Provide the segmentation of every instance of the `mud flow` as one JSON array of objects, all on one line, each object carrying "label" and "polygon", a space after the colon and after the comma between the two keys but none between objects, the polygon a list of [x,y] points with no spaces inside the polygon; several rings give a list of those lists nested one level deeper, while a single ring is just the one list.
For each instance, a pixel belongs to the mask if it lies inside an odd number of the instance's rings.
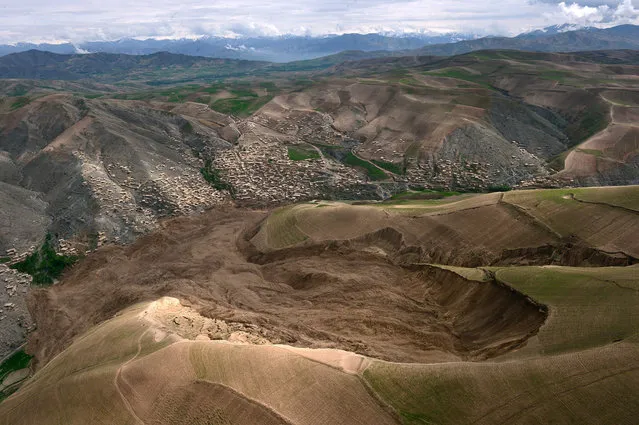
[{"label": "mud flow", "polygon": [[78,264],[60,284],[43,291],[34,291],[31,304],[39,328],[30,342],[40,361],[45,362],[69,344],[73,338],[93,325],[111,317],[128,305],[165,296],[175,297],[209,320],[175,319],[201,326],[188,334],[213,339],[229,339],[241,332],[243,341],[250,343],[279,343],[302,347],[338,348],[390,361],[418,362],[489,358],[521,346],[545,322],[546,310],[519,293],[492,281],[470,281],[450,271],[426,266],[399,266],[373,250],[363,248],[307,250],[259,264],[248,261],[246,231],[263,217],[263,213],[233,210],[212,212],[201,216],[171,220],[158,231],[126,247],[104,247]]}]

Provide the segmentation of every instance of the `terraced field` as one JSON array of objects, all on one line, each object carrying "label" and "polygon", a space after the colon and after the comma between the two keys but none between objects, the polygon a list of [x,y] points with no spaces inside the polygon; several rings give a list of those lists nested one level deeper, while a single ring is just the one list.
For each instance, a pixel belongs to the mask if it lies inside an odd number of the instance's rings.
[{"label": "terraced field", "polygon": [[639,389],[639,271],[636,267],[622,268],[514,267],[496,270],[497,278],[549,307],[550,315],[546,323],[524,348],[490,362],[428,365],[408,365],[374,362],[364,373],[365,378],[379,395],[396,409],[406,424],[436,423],[441,424],[545,423],[632,424],[639,407],[639,403],[634,395]]},{"label": "terraced field", "polygon": [[[303,204],[285,208],[268,218],[256,237],[256,247],[265,252],[289,247],[304,246],[334,240],[353,241],[368,237],[367,242],[382,242],[385,236],[373,234],[391,228],[399,234],[393,254],[407,246],[422,247],[423,261],[464,265],[486,265],[498,260],[504,250],[530,249],[569,242],[574,245],[591,247],[606,255],[639,258],[639,243],[635,235],[639,233],[637,214],[639,190],[637,186],[602,189],[598,188],[516,191],[501,193],[456,196],[437,200],[411,200],[398,203],[364,205],[324,202],[317,204]],[[433,248],[432,240],[439,241]]]},{"label": "terraced field", "polygon": [[140,304],[88,332],[38,372],[17,394],[0,405],[0,423],[47,424],[51,423],[84,424],[89,417],[94,423],[249,424],[322,424],[527,423],[538,421],[557,423],[632,424],[639,408],[635,395],[639,387],[639,282],[636,268],[511,267],[493,270],[499,279],[550,308],[548,320],[524,348],[489,361],[410,364],[383,362],[343,351],[295,349],[284,346],[241,344],[209,340],[206,320],[173,298]]}]

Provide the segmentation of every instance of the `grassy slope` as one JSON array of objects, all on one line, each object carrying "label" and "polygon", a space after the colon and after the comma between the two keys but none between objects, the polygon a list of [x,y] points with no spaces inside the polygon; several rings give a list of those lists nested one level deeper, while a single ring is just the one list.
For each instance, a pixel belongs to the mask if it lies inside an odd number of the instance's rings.
[{"label": "grassy slope", "polygon": [[406,365],[375,362],[363,375],[376,392],[396,409],[407,424],[526,423],[632,424],[639,410],[639,401],[635,395],[639,388],[639,350],[637,334],[639,327],[639,281],[636,268],[587,269],[524,267],[498,270],[497,277],[534,298],[550,306],[551,316],[536,337],[521,351],[508,355],[506,361],[429,365]]},{"label": "grassy slope", "polygon": [[[472,195],[453,196],[441,199],[405,200],[363,206],[340,203],[325,203],[321,209],[308,204],[280,209],[265,221],[269,239],[263,239],[270,249],[279,249],[297,244],[309,238],[313,240],[338,239],[348,239],[389,226],[400,227],[400,221],[389,219],[391,215],[419,216],[430,215],[442,216],[437,221],[444,220],[444,214],[458,214],[461,220],[463,211],[476,211],[492,205],[499,209],[506,209],[508,204],[515,206],[532,220],[540,223],[539,230],[545,228],[564,237],[575,235],[593,246],[612,252],[622,251],[639,258],[639,243],[634,236],[639,230],[639,222],[634,211],[639,211],[639,185],[614,188],[582,188],[517,191]],[[463,218],[466,222],[475,220],[474,226],[480,231],[486,224],[482,213]]]},{"label": "grassy slope", "polygon": [[591,202],[605,203],[610,205],[623,207],[639,212],[639,190],[635,187],[601,187],[603,188],[591,189],[574,189],[573,192],[576,199]]},{"label": "grassy slope", "polygon": [[[550,307],[550,318],[524,348],[488,362],[466,362],[420,365],[395,364],[375,360],[362,376],[377,395],[392,406],[406,424],[537,423],[632,424],[639,413],[639,293],[639,268],[510,267],[492,269],[498,279]],[[199,380],[229,387],[242,395],[296,423],[343,423],[345,417],[365,423],[386,423],[379,407],[354,377],[272,347],[240,346],[196,342],[186,351],[169,338],[156,343],[144,322],[137,319],[138,307],[95,328],[44,367],[20,391],[0,405],[0,424],[86,423],[86,418],[116,424],[134,423],[113,384],[119,366],[141,353],[128,369],[128,380],[140,386],[129,395],[142,409],[179,412],[189,407],[190,399],[177,397],[180,388],[196,391]],[[354,211],[381,216],[405,206],[350,206],[330,202],[329,206],[301,205],[278,209],[260,230],[263,240],[279,248],[304,241],[308,237],[299,227],[321,234],[322,227],[310,221],[315,215],[328,214],[332,220],[351,230],[353,216],[358,223],[367,217],[350,214]],[[636,208],[635,186],[607,192],[594,189],[511,192],[504,197],[544,219],[556,207],[568,229],[587,207],[619,214],[636,214],[613,206],[583,204],[566,196],[572,194],[600,202],[624,203],[626,208]],[[469,211],[474,214],[478,205],[495,205],[501,194],[486,194],[454,200],[417,201],[410,211],[434,212]],[[454,268],[460,274],[480,281],[484,273],[476,269]],[[166,389],[172,398],[164,399],[155,392]],[[157,370],[165,370],[170,378],[164,380]]]},{"label": "grassy slope", "polygon": [[[138,341],[147,329],[123,315],[97,327],[76,341],[70,349],[54,359],[38,372],[13,396],[0,405],[0,423],[7,424],[86,424],[89,417],[96,423],[106,418],[113,425],[136,424],[122,405],[113,382],[118,366],[136,354]],[[149,346],[153,346],[152,340],[146,339]]]},{"label": "grassy slope", "polygon": [[[555,231],[565,237],[575,235],[592,245],[611,252],[622,251],[639,258],[639,245],[635,236],[639,230],[639,224],[636,213],[626,210],[639,208],[639,186],[628,186],[611,192],[606,191],[599,193],[600,189],[595,188],[519,191],[509,192],[504,195],[504,201],[522,208],[541,222],[550,227]],[[580,202],[576,199],[582,199],[603,203],[595,204]],[[622,204],[624,208],[615,207],[615,203]]]},{"label": "grassy slope", "polygon": [[[124,364],[119,386],[139,416],[145,419],[157,418],[157,411],[174,423],[205,424],[234,420],[238,423],[249,424],[236,412],[249,408],[266,423],[281,424],[283,418],[295,424],[345,424],[349,423],[390,424],[393,420],[366,390],[357,377],[279,347],[223,344],[203,341],[179,342],[171,337],[156,341],[149,322],[139,319],[140,307],[136,307],[93,329],[42,369],[17,393],[0,405],[0,424],[84,424],[90,417],[91,423],[136,424],[126,409],[114,383],[118,369]],[[550,319],[524,349],[492,362],[464,362],[423,365],[399,364],[375,361],[364,371],[363,378],[384,402],[390,404],[406,424],[535,423],[631,424],[639,411],[639,402],[635,395],[639,389],[639,306],[637,268],[615,268],[593,269],[556,267],[516,267],[496,270],[498,278],[550,307]],[[230,388],[235,399],[219,396],[220,388]]]},{"label": "grassy slope", "polygon": [[485,194],[476,196],[471,195],[430,200],[406,200],[384,204],[360,205],[351,205],[339,202],[325,202],[319,205],[305,204],[281,208],[277,210],[267,218],[258,234],[259,250],[280,249],[298,244],[308,239],[316,240],[337,239],[349,239],[388,226],[386,210],[390,213],[411,215],[417,213],[444,213],[475,208],[479,206],[496,204],[500,194]]},{"label": "grassy slope", "polygon": [[288,146],[288,156],[290,160],[297,161],[305,160],[310,159],[319,159],[320,157],[319,153],[313,149],[300,147]]},{"label": "grassy slope", "polygon": [[256,236],[254,240],[259,249],[267,251],[271,249],[279,249],[295,245],[302,242],[308,238],[306,234],[300,231],[297,225],[297,209],[301,207],[292,206],[280,208],[274,211],[265,222]]},{"label": "grassy slope", "polygon": [[[21,349],[14,353],[3,361],[0,365],[0,381],[2,388],[0,391],[0,401],[4,399],[14,392],[19,387],[19,383],[25,378],[13,380],[10,375],[16,372],[29,368],[32,358],[33,357],[23,352],[25,351]],[[11,383],[6,381],[11,380]]]},{"label": "grassy slope", "polygon": [[[241,410],[258,407],[256,412],[273,420],[258,423],[285,424],[280,415],[295,424],[370,424],[389,425],[395,423],[391,415],[380,406],[357,377],[284,348],[269,346],[235,345],[216,342],[186,341],[171,337],[164,338],[154,322],[143,319],[140,314],[149,304],[134,307],[88,332],[43,368],[17,393],[0,405],[0,424],[73,424],[104,423],[119,425],[138,423],[127,409],[118,388],[141,419],[156,423],[200,425],[236,423],[248,425],[254,423],[255,417],[244,418]],[[233,397],[209,398],[201,405],[196,404],[203,399],[179,396],[196,388],[210,392],[221,387],[229,389]],[[164,416],[157,418],[157,412],[162,412]],[[200,388],[204,382],[211,385]]]}]

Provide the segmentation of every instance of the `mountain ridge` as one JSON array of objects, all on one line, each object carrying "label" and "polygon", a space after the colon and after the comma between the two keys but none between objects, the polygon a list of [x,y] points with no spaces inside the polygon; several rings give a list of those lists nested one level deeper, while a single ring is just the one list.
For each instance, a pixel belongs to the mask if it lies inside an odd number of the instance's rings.
[{"label": "mountain ridge", "polygon": [[479,37],[475,34],[454,33],[436,34],[406,34],[394,35],[379,33],[330,35],[319,37],[297,36],[230,38],[207,36],[195,39],[160,40],[156,39],[122,39],[114,41],[95,41],[79,43],[48,44],[18,43],[14,45],[0,45],[0,56],[34,49],[63,54],[79,54],[103,52],[136,55],[146,55],[163,51],[194,56],[265,61],[282,63],[319,58],[347,51],[378,52],[409,55],[420,54],[430,54],[446,56],[484,49],[510,49],[532,51],[565,52],[587,50],[616,49],[639,49],[639,26],[627,24],[607,28],[583,27],[568,24],[552,26],[520,34],[513,37],[499,36],[489,36]]}]

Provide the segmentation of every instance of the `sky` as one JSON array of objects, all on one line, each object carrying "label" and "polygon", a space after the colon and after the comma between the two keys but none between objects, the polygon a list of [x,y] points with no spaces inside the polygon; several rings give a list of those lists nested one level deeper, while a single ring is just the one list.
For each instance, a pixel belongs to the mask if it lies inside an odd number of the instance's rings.
[{"label": "sky", "polygon": [[639,0],[580,0],[576,2],[559,2],[551,0],[252,0],[86,0],[0,0],[0,43],[33,42],[78,42],[127,38],[194,38],[206,35],[233,37],[251,36],[308,35],[384,32],[396,33],[417,32],[457,32],[484,35],[514,35],[530,30],[563,23],[605,27],[628,23],[639,24]]}]

